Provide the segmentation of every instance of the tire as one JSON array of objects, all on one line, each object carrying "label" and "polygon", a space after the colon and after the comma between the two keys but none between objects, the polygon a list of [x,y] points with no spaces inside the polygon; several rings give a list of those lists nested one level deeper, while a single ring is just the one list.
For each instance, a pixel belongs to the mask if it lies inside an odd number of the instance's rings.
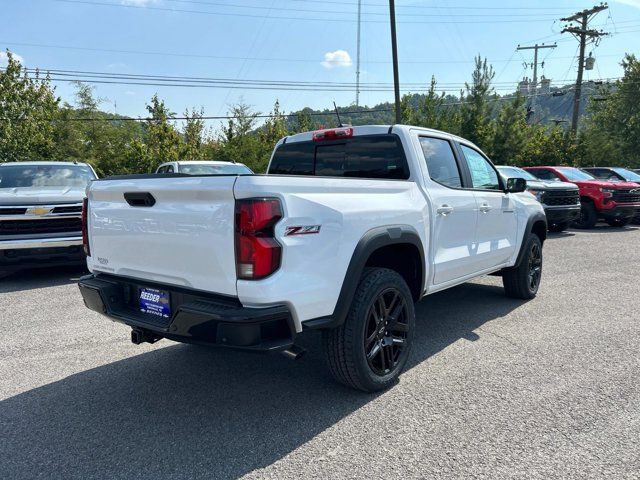
[{"label": "tire", "polygon": [[415,325],[415,313],[412,295],[404,279],[395,271],[384,268],[366,268],[361,277],[348,314],[343,325],[323,332],[323,347],[331,374],[337,381],[349,387],[366,392],[373,392],[386,389],[396,382],[400,373],[405,367],[413,340]]},{"label": "tire", "polygon": [[568,229],[570,225],[570,222],[562,222],[558,223],[549,225],[549,228],[548,228],[550,232],[560,232],[564,231]]},{"label": "tire", "polygon": [[583,201],[581,208],[580,218],[573,223],[577,228],[586,229],[591,229],[596,225],[598,217],[597,216],[597,212],[593,203],[587,201]]},{"label": "tire", "polygon": [[628,225],[633,219],[633,217],[630,217],[626,218],[615,218],[605,219],[606,223],[607,223],[612,227],[624,227]]},{"label": "tire", "polygon": [[540,238],[534,234],[530,234],[524,245],[525,253],[519,265],[510,269],[506,269],[503,273],[503,283],[505,292],[508,297],[528,300],[536,296],[540,283],[542,272],[542,244]]}]

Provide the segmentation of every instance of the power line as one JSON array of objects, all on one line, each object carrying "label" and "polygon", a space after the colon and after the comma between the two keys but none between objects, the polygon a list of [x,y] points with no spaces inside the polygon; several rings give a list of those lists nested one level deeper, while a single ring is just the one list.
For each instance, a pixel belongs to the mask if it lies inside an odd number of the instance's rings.
[{"label": "power line", "polygon": [[[36,120],[44,121],[59,122],[57,121],[70,122],[117,122],[122,121],[151,122],[159,120],[151,117],[133,117],[119,116],[114,118],[96,117],[79,117],[57,118],[41,118]],[[341,111],[340,115],[358,115],[382,112],[392,112],[394,109],[388,108],[386,109],[376,109],[345,111]],[[257,118],[266,119],[284,117],[289,118],[299,116],[302,112],[276,115],[272,114],[259,114],[247,115],[252,118]],[[219,115],[217,116],[198,116],[197,119],[208,120],[225,120],[241,118],[239,115]],[[336,114],[332,111],[325,112],[304,112],[305,115],[314,116],[332,116]],[[189,120],[195,117],[174,117],[167,118],[171,121],[182,121]],[[0,118],[0,121],[20,121],[25,120],[24,118]]]},{"label": "power line", "polygon": [[[309,63],[320,63],[319,60],[302,59],[286,57],[279,58],[275,57],[252,57],[215,55],[187,53],[133,50],[121,49],[113,49],[86,47],[71,45],[64,45],[40,43],[6,41],[0,40],[0,44],[28,47],[59,49],[93,52],[116,53],[120,54],[143,55],[171,57],[205,58],[219,60],[233,60],[240,61],[249,60],[269,62],[279,62],[288,63],[292,62]],[[475,60],[454,60],[432,59],[410,59],[402,61],[403,64],[473,64]],[[364,64],[391,64],[391,60],[369,60],[361,62]],[[508,64],[513,59],[513,55],[510,59],[500,59],[490,60],[492,64],[501,63]],[[615,54],[601,55],[598,57],[622,57],[623,53]],[[553,58],[560,59],[569,59],[574,57],[564,56]]]},{"label": "power line", "polygon": [[[543,10],[547,11],[552,10],[564,10],[564,8],[558,7],[498,7],[476,6],[448,6],[444,7],[435,5],[397,5],[397,8],[410,9],[440,9],[444,8],[451,9],[476,10]],[[357,5],[353,2],[332,0],[291,0],[296,2],[328,4],[347,5]],[[367,7],[381,7],[388,8],[388,3],[375,3],[367,1]]]},{"label": "power line", "polygon": [[[57,122],[117,122],[121,121],[148,122],[159,121],[151,117],[134,117],[118,116],[114,118],[100,117],[78,117],[56,118],[39,118],[34,120]],[[268,119],[271,118],[289,118],[296,117],[303,113],[310,116],[333,116],[335,113],[331,109],[323,112],[297,112],[293,113],[276,115],[272,114],[258,114],[248,115],[252,118]],[[390,112],[394,112],[395,108],[379,108],[377,109],[355,110],[340,111],[340,115],[360,115],[372,113]],[[214,116],[198,116],[197,118],[204,120],[225,120],[241,118],[241,116],[235,115],[218,115]],[[512,100],[519,97],[515,95],[496,96],[487,100],[491,104],[492,103]],[[441,109],[453,106],[458,106],[471,103],[471,101],[462,100],[460,101],[447,101],[441,105]],[[195,117],[180,116],[180,117],[175,116],[167,119],[171,121],[184,121]],[[26,118],[0,118],[0,121],[22,121]],[[552,93],[538,94],[538,96],[552,96]],[[569,88],[564,90],[565,93],[573,89]],[[592,82],[598,82],[597,79]],[[29,120],[34,119],[31,116]]]},{"label": "power line", "polygon": [[[396,16],[405,17],[499,17],[528,17],[531,15],[526,13],[502,14],[477,14],[473,13],[459,14],[431,13],[426,14],[413,13],[409,14],[396,14]],[[228,7],[231,8],[242,8],[254,10],[271,10],[270,7],[250,5],[243,5],[231,3],[224,3],[201,0],[164,0],[170,2],[177,3]],[[350,17],[358,12],[347,10],[343,11],[329,10],[319,10],[284,7],[273,7],[273,10],[291,12],[312,13],[350,15]],[[363,10],[362,15],[371,16],[388,16],[388,13],[376,12],[364,12]],[[540,16],[556,17],[555,13],[539,13]]]},{"label": "power line", "polygon": [[[314,81],[272,79],[240,79],[216,77],[203,77],[148,74],[135,74],[61,69],[40,67],[36,68],[30,67],[24,67],[25,72],[56,76],[73,77],[74,79],[87,78],[116,79],[163,81],[167,81],[221,84],[258,85],[264,85],[318,87],[326,86],[353,89],[356,84],[352,82]],[[391,87],[394,83],[384,82],[368,82],[360,84],[366,87]],[[437,82],[438,86],[464,86],[466,82]],[[414,86],[426,86],[426,82],[404,82],[403,85]],[[512,85],[513,81],[493,81],[492,85]],[[572,81],[572,78],[562,78],[555,81]]]},{"label": "power line", "polygon": [[[312,17],[270,16],[239,13],[221,12],[217,12],[202,10],[194,10],[162,7],[146,5],[146,6],[89,1],[90,0],[52,0],[56,2],[74,4],[83,4],[97,6],[102,6],[170,12],[198,14],[217,16],[225,16],[255,18],[265,18],[283,20],[348,23],[352,23],[352,20],[329,17],[322,18]],[[453,24],[457,23],[466,24],[472,24],[483,23],[487,24],[502,23],[519,23],[548,22],[550,19],[535,19],[527,16],[527,18],[512,20],[494,20],[480,21],[473,19],[466,21],[449,21],[445,20],[423,21],[402,21],[396,23],[409,24]],[[363,23],[369,23],[386,24],[386,20],[362,20]],[[326,12],[333,15],[336,12]]]}]

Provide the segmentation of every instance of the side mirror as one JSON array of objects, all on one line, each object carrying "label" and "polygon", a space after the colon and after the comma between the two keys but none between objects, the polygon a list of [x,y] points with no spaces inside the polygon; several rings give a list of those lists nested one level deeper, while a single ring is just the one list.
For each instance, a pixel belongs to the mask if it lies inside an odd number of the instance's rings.
[{"label": "side mirror", "polygon": [[521,178],[507,178],[505,193],[516,193],[525,192],[527,185],[525,179]]}]

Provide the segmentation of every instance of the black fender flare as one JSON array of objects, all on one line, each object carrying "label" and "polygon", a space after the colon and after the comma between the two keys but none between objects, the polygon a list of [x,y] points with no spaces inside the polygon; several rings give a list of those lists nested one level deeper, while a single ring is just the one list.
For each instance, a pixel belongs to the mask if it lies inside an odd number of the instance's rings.
[{"label": "black fender flare", "polygon": [[396,226],[377,227],[366,232],[356,245],[345,275],[337,302],[332,315],[306,321],[302,324],[304,329],[326,329],[335,328],[343,324],[347,316],[354,295],[366,264],[372,253],[382,247],[398,244],[410,244],[416,247],[420,256],[421,264],[420,295],[424,289],[425,275],[425,262],[424,247],[420,237],[415,229],[407,225],[394,225]]},{"label": "black fender flare", "polygon": [[522,261],[525,254],[525,245],[528,235],[532,234],[534,225],[538,222],[543,222],[545,227],[545,238],[540,239],[543,244],[546,237],[546,232],[548,228],[546,215],[542,212],[538,212],[533,215],[528,219],[523,236],[520,250],[517,258],[513,268],[518,267]]}]

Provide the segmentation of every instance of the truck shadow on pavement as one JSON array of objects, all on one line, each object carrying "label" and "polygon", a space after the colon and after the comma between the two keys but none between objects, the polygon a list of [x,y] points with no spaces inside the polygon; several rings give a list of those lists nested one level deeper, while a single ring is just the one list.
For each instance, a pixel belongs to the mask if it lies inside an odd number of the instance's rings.
[{"label": "truck shadow on pavement", "polygon": [[88,273],[85,267],[81,265],[76,266],[54,267],[49,267],[20,271],[4,276],[0,276],[0,293],[7,293],[63,285],[77,282],[80,277]]},{"label": "truck shadow on pavement", "polygon": [[[3,478],[154,478],[201,478],[232,479],[272,464],[379,396],[355,392],[334,383],[328,373],[320,350],[319,335],[303,335],[302,344],[310,349],[307,356],[296,363],[279,355],[265,356],[165,342],[165,347],[79,373],[0,402],[0,423],[3,432],[0,444],[0,469]],[[501,287],[477,284],[467,284],[426,298],[417,307],[417,335],[409,368],[417,365],[458,340],[477,340],[476,329],[491,320],[504,316],[523,303],[505,298]]]}]

